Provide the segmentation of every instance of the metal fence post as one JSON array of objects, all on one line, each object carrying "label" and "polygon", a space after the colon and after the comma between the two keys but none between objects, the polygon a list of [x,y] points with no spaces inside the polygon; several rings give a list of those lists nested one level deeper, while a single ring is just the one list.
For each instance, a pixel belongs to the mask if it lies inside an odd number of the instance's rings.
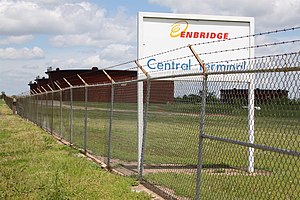
[{"label": "metal fence post", "polygon": [[85,86],[84,87],[85,95],[84,93],[85,97],[85,106],[84,121],[84,152],[86,155],[87,151],[87,109],[88,93],[88,89],[87,87],[88,85],[82,77],[78,74],[77,73],[78,78],[82,81]]},{"label": "metal fence post", "polygon": [[30,121],[33,122],[34,118],[33,117],[33,105],[34,101],[33,100],[33,94],[34,96],[33,92],[32,95],[31,93],[29,97],[30,105],[30,114],[29,112],[30,117]]},{"label": "metal fence post", "polygon": [[51,108],[51,134],[53,134],[53,130],[54,124],[53,125],[54,121],[54,91],[52,91],[52,95]]},{"label": "metal fence post", "polygon": [[38,96],[40,95],[36,94],[36,123],[38,126]]},{"label": "metal fence post", "polygon": [[48,130],[48,96],[47,91],[45,95],[46,95],[46,122],[45,127],[46,125],[46,130]]},{"label": "metal fence post", "polygon": [[73,87],[69,81],[65,78],[62,79],[70,86],[70,108],[69,123],[70,128],[69,143],[71,147],[72,144],[72,142],[73,138],[72,140],[73,130],[72,126],[73,114],[73,91],[72,87]]},{"label": "metal fence post", "polygon": [[48,121],[47,114],[48,109],[47,100],[47,90],[42,86],[40,87],[44,90],[45,94],[44,96],[43,94],[43,99],[45,100],[45,104],[46,108],[43,109],[45,110],[43,114],[42,125],[43,126],[45,120],[45,127],[44,127],[47,131],[47,119]]},{"label": "metal fence post", "polygon": [[196,186],[196,199],[199,200],[200,198],[201,180],[202,165],[203,155],[202,156],[203,150],[203,143],[204,125],[206,105],[207,87],[207,75],[204,75],[203,79],[202,98],[201,106],[200,121],[200,132],[199,136],[198,153],[197,171]]},{"label": "metal fence post", "polygon": [[85,93],[85,107],[84,122],[84,152],[86,155],[87,151],[87,108],[88,94],[88,90],[87,86],[84,87]]},{"label": "metal fence post", "polygon": [[43,115],[43,94],[41,94],[40,103],[41,101],[41,106],[40,113],[41,111],[40,118],[40,127],[43,128],[43,120],[44,116]]},{"label": "metal fence post", "polygon": [[[145,111],[138,115],[138,140],[139,138],[138,145],[138,174],[139,180],[141,183],[143,179],[143,175],[144,155],[144,150],[146,139],[145,140],[147,127],[148,114],[148,110],[150,98],[150,85],[151,87],[150,77],[149,73],[139,64],[137,60],[134,62],[141,71],[147,78],[147,87],[146,100],[145,105],[143,101],[138,100],[138,114],[140,110],[141,105],[140,104],[144,105],[144,110]],[[138,82],[138,86],[139,90],[143,91],[143,82]],[[140,124],[141,122],[143,125],[142,129],[143,127],[142,135],[140,135]],[[138,93],[138,99],[142,99],[143,97],[143,93]],[[140,122],[140,118],[142,114],[143,120]]]},{"label": "metal fence post", "polygon": [[[52,102],[51,100],[52,104],[51,102],[52,106],[51,111],[52,112],[51,117],[51,125],[50,130],[52,135],[53,127],[53,92],[54,94],[52,87],[48,84],[47,83],[48,88],[51,90]],[[48,109],[47,111],[47,119],[48,117]],[[47,105],[48,103],[48,97],[47,99]]]},{"label": "metal fence post", "polygon": [[143,179],[144,161],[144,153],[146,138],[147,125],[148,117],[148,113],[150,97],[150,91],[151,83],[149,75],[147,78],[147,86],[146,101],[144,106],[144,110],[143,125],[144,123],[143,130],[143,134],[141,152],[141,159],[139,169],[139,174],[138,172],[139,178],[140,183]]},{"label": "metal fence post", "polygon": [[[253,75],[250,75],[250,81],[248,85],[248,141],[250,144],[254,144],[254,116],[255,104],[254,100],[255,98],[254,88]],[[249,173],[253,173],[254,171],[254,149],[253,147],[249,147],[248,150],[248,171]]]},{"label": "metal fence post", "polygon": [[110,114],[110,122],[109,126],[108,141],[108,147],[107,164],[108,168],[110,168],[111,151],[112,134],[112,128],[113,112],[114,96],[114,83],[112,83],[111,86],[111,97]]},{"label": "metal fence post", "polygon": [[207,89],[207,80],[208,78],[207,73],[207,69],[205,65],[201,59],[200,60],[199,56],[192,47],[190,44],[189,47],[191,51],[195,57],[199,64],[202,68],[203,72],[202,99],[201,105],[200,122],[200,131],[199,135],[198,152],[197,172],[196,183],[196,199],[199,200],[200,200],[201,180],[202,167],[202,163],[203,155],[202,156],[203,150],[203,145],[204,125],[206,105]]},{"label": "metal fence post", "polygon": [[71,146],[73,143],[73,124],[72,126],[73,118],[73,90],[74,89],[70,88],[70,125],[69,123],[70,127],[70,137],[69,139],[70,141],[69,142]]},{"label": "metal fence post", "polygon": [[112,134],[112,128],[113,112],[114,96],[114,84],[115,82],[109,74],[104,70],[102,70],[103,72],[111,82],[111,97],[110,114],[110,120],[109,129],[108,138],[107,161],[107,165],[108,169],[110,169],[110,165],[111,151]]},{"label": "metal fence post", "polygon": [[29,105],[28,112],[28,118],[31,122],[32,121],[31,118],[31,113],[32,109],[30,108],[32,108],[31,95],[32,94],[29,94],[28,99],[28,107]]},{"label": "metal fence post", "polygon": [[18,114],[17,113],[17,102],[16,98],[13,98],[12,109],[14,115]]},{"label": "metal fence post", "polygon": [[59,92],[60,96],[60,134],[59,134],[62,139],[62,125],[63,127],[62,120],[62,91],[60,88],[60,94]]}]

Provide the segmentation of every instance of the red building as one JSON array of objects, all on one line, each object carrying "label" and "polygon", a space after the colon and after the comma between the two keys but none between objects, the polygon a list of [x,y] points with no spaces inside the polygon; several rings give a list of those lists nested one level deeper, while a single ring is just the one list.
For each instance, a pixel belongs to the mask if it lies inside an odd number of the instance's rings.
[{"label": "red building", "polygon": [[[281,89],[276,90],[258,89],[258,88],[254,90],[255,100],[256,103],[267,103],[277,99],[288,98],[288,91],[286,90],[279,90]],[[222,101],[225,102],[229,103],[238,101],[247,102],[248,100],[248,90],[246,89],[239,89],[233,88],[235,89],[226,89],[220,90],[220,96]]]},{"label": "red building", "polygon": [[[111,96],[111,81],[107,75],[105,74],[103,70],[98,70],[97,66],[91,69],[65,70],[60,70],[58,67],[56,70],[48,69],[46,73],[49,78],[47,79],[36,79],[36,83],[29,83],[30,89],[34,89],[44,87],[47,91],[46,87],[50,90],[47,84],[53,89],[58,90],[60,86],[60,88],[69,88],[67,81],[73,86],[80,86],[84,85],[84,84],[80,77],[89,85],[104,84],[108,84],[106,85],[88,87],[88,102],[110,102]],[[151,81],[150,103],[168,103],[174,101],[174,81]],[[128,82],[123,84],[116,84],[115,87],[114,98],[115,102],[137,103],[137,82]],[[135,80],[137,79],[137,71],[121,70],[104,70],[115,82],[121,82]],[[73,101],[84,101],[84,88],[73,88]],[[63,92],[63,100],[68,101],[70,98],[69,92]],[[144,84],[144,97],[146,93],[146,84]]]}]

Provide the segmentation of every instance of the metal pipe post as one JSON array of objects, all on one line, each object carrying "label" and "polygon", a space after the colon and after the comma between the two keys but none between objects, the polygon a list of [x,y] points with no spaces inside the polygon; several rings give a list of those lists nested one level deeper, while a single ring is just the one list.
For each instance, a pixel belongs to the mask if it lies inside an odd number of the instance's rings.
[{"label": "metal pipe post", "polygon": [[51,108],[52,106],[51,111],[51,134],[53,134],[53,130],[54,124],[53,125],[54,121],[54,93],[52,90],[52,97]]},{"label": "metal pipe post", "polygon": [[140,183],[142,181],[143,177],[143,172],[144,166],[143,168],[144,162],[144,151],[146,139],[147,124],[148,118],[148,113],[150,97],[151,82],[149,77],[148,75],[147,82],[147,89],[146,100],[144,108],[144,112],[143,123],[144,124],[143,129],[142,145],[141,148],[141,157],[139,169],[138,174]]},{"label": "metal pipe post", "polygon": [[73,143],[73,137],[72,139],[73,135],[73,128],[72,124],[73,120],[73,90],[74,89],[70,88],[70,142],[69,140],[71,146]]},{"label": "metal pipe post", "polygon": [[204,63],[196,52],[190,44],[189,46],[188,46],[203,70],[203,74],[202,97],[201,109],[200,118],[200,131],[199,135],[198,152],[197,174],[196,181],[196,199],[198,200],[200,199],[201,179],[202,163],[203,143],[204,127],[205,113],[206,107],[207,87],[207,81],[208,77],[207,72],[208,71]]},{"label": "metal pipe post", "polygon": [[29,94],[28,98],[27,96],[28,108],[28,110],[27,113],[28,111],[27,118],[30,122],[31,120],[31,95]]},{"label": "metal pipe post", "polygon": [[200,130],[198,148],[198,158],[197,169],[196,188],[196,199],[199,200],[200,198],[201,181],[202,163],[203,144],[204,127],[205,115],[206,105],[207,87],[207,75],[204,75],[203,79],[202,98],[201,108],[200,119]]},{"label": "metal pipe post", "polygon": [[45,96],[46,94],[46,130],[48,130],[48,95],[46,92]]},{"label": "metal pipe post", "polygon": [[38,126],[38,93],[36,96],[36,123]]},{"label": "metal pipe post", "polygon": [[62,139],[62,125],[63,127],[62,118],[62,90],[60,90],[60,133],[59,134]]},{"label": "metal pipe post", "polygon": [[43,117],[44,119],[43,112],[43,94],[41,94],[41,99],[40,97],[41,101],[40,99],[41,104],[41,108],[40,111],[41,109],[40,122],[40,127],[43,128]]},{"label": "metal pipe post", "polygon": [[88,89],[85,85],[84,90],[85,88],[85,107],[84,122],[84,152],[86,155],[87,151],[87,109],[88,93]]},{"label": "metal pipe post", "polygon": [[110,170],[110,166],[111,150],[112,134],[112,129],[113,113],[114,97],[114,85],[112,82],[111,89],[111,97],[110,114],[110,122],[109,126],[108,141],[108,148],[107,165]]},{"label": "metal pipe post", "polygon": [[[250,81],[248,87],[248,127],[248,143],[253,144],[254,144],[254,112],[255,108],[254,101],[255,96],[254,91],[253,75],[250,75]],[[248,152],[248,171],[249,173],[253,173],[254,171],[254,149],[253,147],[249,147]]]}]

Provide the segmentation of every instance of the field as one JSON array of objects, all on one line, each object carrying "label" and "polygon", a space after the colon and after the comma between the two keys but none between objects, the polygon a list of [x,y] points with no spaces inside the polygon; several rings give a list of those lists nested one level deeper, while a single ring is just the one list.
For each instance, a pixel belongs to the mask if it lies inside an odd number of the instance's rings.
[{"label": "field", "polygon": [[[241,146],[213,140],[205,139],[203,146],[203,165],[201,187],[201,193],[205,199],[298,199],[300,192],[300,162],[299,157],[255,149],[255,173],[251,174],[247,173],[248,159],[247,153],[248,147]],[[201,105],[196,103],[180,103],[167,104],[150,104],[145,151],[145,172],[144,179],[165,191],[178,197],[194,198],[195,193],[196,177],[197,154],[198,150],[200,113]],[[281,149],[300,151],[300,107],[299,103],[289,104],[261,104],[261,110],[255,111],[255,143]],[[248,142],[248,121],[247,110],[238,104],[223,104],[219,102],[208,102],[205,120],[205,134],[244,142]],[[115,103],[114,108],[111,151],[112,159],[116,159],[121,163],[130,163],[136,165],[137,155],[137,119],[136,104],[121,104]],[[105,103],[98,103],[88,102],[87,148],[97,155],[107,156],[107,148],[109,120],[109,105]],[[73,121],[73,142],[77,145],[82,147],[84,143],[84,102],[74,102]],[[62,137],[69,139],[69,102],[63,102],[63,126]],[[54,132],[60,132],[59,108],[54,106]],[[49,108],[48,117],[51,112]]]},{"label": "field", "polygon": [[79,151],[57,143],[55,139],[44,131],[39,128],[15,115],[11,112],[1,99],[0,104],[0,164],[0,199],[151,199],[144,193],[131,192],[131,187],[137,184],[136,180],[128,177],[122,177],[108,173],[95,164],[82,157]]}]

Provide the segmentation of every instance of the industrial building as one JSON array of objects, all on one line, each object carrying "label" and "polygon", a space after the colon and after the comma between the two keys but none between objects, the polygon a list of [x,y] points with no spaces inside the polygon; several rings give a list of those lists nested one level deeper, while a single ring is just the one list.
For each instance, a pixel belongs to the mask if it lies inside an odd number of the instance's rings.
[{"label": "industrial building", "polygon": [[[58,67],[54,70],[49,67],[45,73],[48,75],[48,78],[42,77],[43,78],[37,77],[34,82],[29,83],[31,94],[45,92],[43,91],[59,90],[59,87],[63,89],[70,87],[67,81],[73,86],[83,86],[85,81],[89,85],[96,85],[98,86],[88,87],[88,102],[109,102],[111,98],[111,81],[107,75],[108,74],[116,83],[120,82],[126,82],[125,84],[115,84],[115,89],[114,98],[115,102],[120,102],[137,103],[137,82],[133,81],[137,79],[137,71],[121,70],[100,70],[96,67],[91,68],[93,69],[60,70]],[[174,81],[159,81],[153,80],[151,82],[150,103],[169,103],[174,101]],[[73,95],[73,101],[84,101],[84,88],[74,88]],[[66,101],[70,100],[70,96],[66,94],[63,96],[63,100]],[[144,97],[146,93],[146,84],[144,84]],[[132,83],[127,82],[132,81]],[[105,85],[98,85],[103,84]]]}]

